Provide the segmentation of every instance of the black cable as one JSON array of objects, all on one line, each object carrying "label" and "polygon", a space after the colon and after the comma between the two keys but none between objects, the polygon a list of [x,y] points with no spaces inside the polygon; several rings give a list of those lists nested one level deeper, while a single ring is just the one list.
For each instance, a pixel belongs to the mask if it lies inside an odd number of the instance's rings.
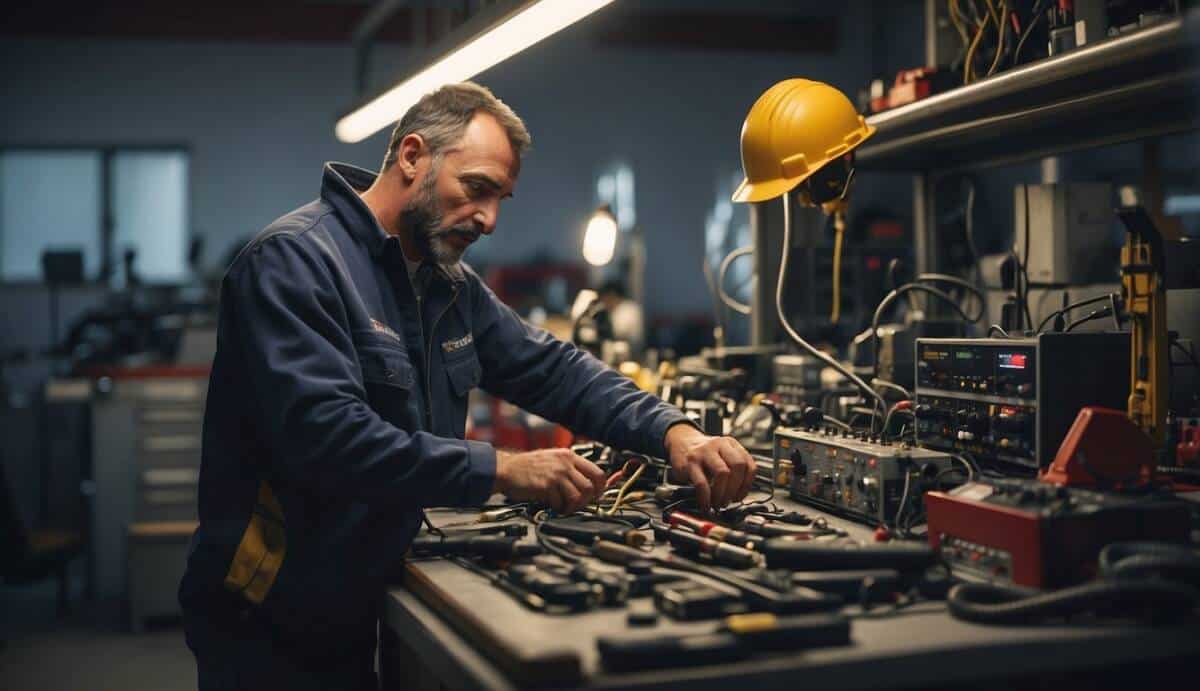
[{"label": "black cable", "polygon": [[1121,325],[1118,316],[1119,310],[1115,293],[1109,293],[1109,304],[1111,309],[1110,313],[1113,319],[1114,331],[1121,331]]},{"label": "black cable", "polygon": [[1094,311],[1085,316],[1071,322],[1065,327],[1064,332],[1069,332],[1082,324],[1109,316],[1113,312],[1109,306],[1104,306],[1103,308]]},{"label": "black cable", "polygon": [[969,251],[971,252],[974,266],[976,281],[980,286],[983,282],[983,275],[981,265],[981,256],[974,238],[974,215],[975,199],[977,191],[975,181],[969,177],[963,178],[967,185],[967,197],[964,206],[964,232]]},{"label": "black cable", "polygon": [[1118,542],[1103,547],[1098,558],[1099,575],[1104,579],[1048,593],[1035,593],[1011,587],[980,584],[960,584],[951,589],[947,597],[948,610],[957,618],[980,623],[1005,624],[1024,624],[1090,612],[1109,616],[1134,617],[1160,622],[1175,620],[1189,615],[1200,603],[1200,554],[1184,546],[1151,542]]},{"label": "black cable", "polygon": [[964,482],[968,482],[969,475],[964,469],[956,466],[953,466],[943,469],[935,476],[934,483],[940,491],[942,488],[942,479],[951,474],[959,474],[963,476]]},{"label": "black cable", "polygon": [[541,530],[541,522],[534,521],[534,531],[537,542],[547,551],[569,562],[577,562],[581,560],[580,556],[574,554],[550,541]]},{"label": "black cable", "polygon": [[1113,299],[1115,294],[1109,293],[1103,295],[1077,301],[1051,313],[1047,317],[1042,320],[1037,329],[1037,333],[1042,333],[1046,325],[1058,315],[1067,313],[1074,309],[1096,303]]},{"label": "black cable", "polygon": [[1103,548],[1098,556],[1098,564],[1101,576],[1113,579],[1155,577],[1184,583],[1200,588],[1200,555],[1195,550],[1179,545],[1165,543],[1132,541],[1113,543]]},{"label": "black cable", "polygon": [[951,588],[946,601],[950,614],[962,620],[987,624],[1029,624],[1098,610],[1110,615],[1148,618],[1159,621],[1172,621],[1188,616],[1200,600],[1200,594],[1192,587],[1174,581],[1146,580],[1094,582],[1046,593],[1031,595],[1023,591],[992,584],[960,583]]},{"label": "black cable", "polygon": [[1188,358],[1194,367],[1200,368],[1200,361],[1194,353],[1186,348],[1177,340],[1172,340],[1170,343],[1184,353]]},{"label": "black cable", "polygon": [[[873,361],[872,374],[873,378],[878,378],[879,370],[879,358],[880,342],[878,334],[879,322],[884,312],[900,295],[914,291],[927,293],[941,300],[952,307],[965,322],[974,323],[981,319],[986,307],[981,303],[980,313],[974,317],[969,316],[952,296],[941,290],[925,284],[913,282],[903,285],[891,291],[881,300],[874,313],[871,329],[873,350]],[[882,397],[876,394],[876,399],[882,402]]]},{"label": "black cable", "polygon": [[[886,280],[889,290],[893,290],[902,285],[899,281],[897,275],[902,264],[901,260],[897,258],[893,258],[888,263],[886,270]],[[912,298],[911,294],[906,296],[909,308],[915,310],[917,307]]]},{"label": "black cable", "polygon": [[882,431],[881,433],[884,440],[888,439],[888,434],[890,429],[890,425],[894,415],[899,413],[906,414],[915,420],[915,414],[909,409],[900,409],[894,406],[888,413],[885,419]]},{"label": "black cable", "polygon": [[[1025,257],[1018,262],[1021,270],[1021,278],[1017,281],[1023,284],[1022,290],[1018,291],[1020,301],[1028,328],[1032,328],[1033,322],[1029,308],[1028,299],[1029,281],[1027,267],[1030,251],[1030,236],[1031,214],[1029,203],[1029,184],[1023,184],[1025,221],[1024,228],[1024,235]],[[1021,326],[1020,330],[1024,330],[1025,326]]]},{"label": "black cable", "polygon": [[912,282],[938,282],[951,284],[959,287],[971,293],[980,302],[981,306],[986,306],[986,300],[984,294],[975,286],[963,279],[949,274],[935,273],[921,273],[916,276]]}]

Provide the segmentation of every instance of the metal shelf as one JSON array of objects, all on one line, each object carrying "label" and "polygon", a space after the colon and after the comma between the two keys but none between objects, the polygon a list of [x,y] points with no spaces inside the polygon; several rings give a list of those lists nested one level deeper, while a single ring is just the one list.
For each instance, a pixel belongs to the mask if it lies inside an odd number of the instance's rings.
[{"label": "metal shelf", "polygon": [[879,131],[857,151],[856,160],[863,170],[923,172],[946,172],[1026,161],[1060,153],[1200,128],[1200,66],[1190,34],[1200,28],[1200,11],[1190,12],[1187,16],[1040,61],[866,119]]}]

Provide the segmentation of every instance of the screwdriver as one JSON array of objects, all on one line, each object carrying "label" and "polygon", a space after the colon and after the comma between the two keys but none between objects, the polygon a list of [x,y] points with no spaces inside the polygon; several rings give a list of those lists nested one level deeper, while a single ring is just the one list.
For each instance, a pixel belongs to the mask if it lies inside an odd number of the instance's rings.
[{"label": "screwdriver", "polygon": [[678,511],[670,512],[668,520],[673,527],[686,527],[701,536],[748,549],[756,549],[764,541],[762,537],[754,536],[742,531],[736,530]]},{"label": "screwdriver", "polygon": [[674,549],[684,554],[703,557],[717,564],[734,568],[747,568],[763,565],[763,556],[751,550],[692,533],[676,528],[668,528],[665,535]]}]

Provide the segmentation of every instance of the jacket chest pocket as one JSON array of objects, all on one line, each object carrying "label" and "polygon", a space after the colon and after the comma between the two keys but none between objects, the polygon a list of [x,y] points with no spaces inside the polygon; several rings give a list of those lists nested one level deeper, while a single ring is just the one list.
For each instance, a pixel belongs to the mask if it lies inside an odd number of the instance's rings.
[{"label": "jacket chest pocket", "polygon": [[443,345],[443,361],[450,383],[451,390],[457,398],[465,398],[473,388],[480,383],[482,371],[473,343],[469,342],[447,351]]},{"label": "jacket chest pocket", "polygon": [[410,413],[416,379],[415,371],[403,346],[384,337],[370,332],[355,333],[355,342],[369,404],[385,420],[401,428],[411,428]]}]

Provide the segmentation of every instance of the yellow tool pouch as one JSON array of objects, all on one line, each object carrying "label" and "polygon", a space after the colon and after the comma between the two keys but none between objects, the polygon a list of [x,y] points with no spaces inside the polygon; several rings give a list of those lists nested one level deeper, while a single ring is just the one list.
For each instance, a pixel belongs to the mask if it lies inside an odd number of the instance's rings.
[{"label": "yellow tool pouch", "polygon": [[281,507],[268,484],[261,481],[255,506],[224,580],[225,589],[241,594],[247,601],[261,605],[273,585],[284,560],[286,549],[286,539],[284,519]]}]

